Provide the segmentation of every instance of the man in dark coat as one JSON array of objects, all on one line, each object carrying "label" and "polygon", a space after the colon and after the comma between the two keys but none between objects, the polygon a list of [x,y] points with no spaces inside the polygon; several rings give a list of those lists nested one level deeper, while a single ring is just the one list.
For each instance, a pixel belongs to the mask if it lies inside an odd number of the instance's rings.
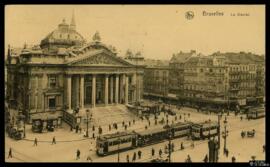
[{"label": "man in dark coat", "polygon": [[11,148],[9,149],[8,158],[12,158],[12,149]]},{"label": "man in dark coat", "polygon": [[34,146],[37,146],[37,142],[38,142],[36,137],[34,140]]},{"label": "man in dark coat", "polygon": [[80,159],[80,151],[81,150],[77,149],[76,156],[76,160]]},{"label": "man in dark coat", "polygon": [[134,152],[132,162],[135,162],[136,160],[136,152]]},{"label": "man in dark coat", "polygon": [[55,135],[52,140],[52,145],[55,144],[56,144],[56,142]]},{"label": "man in dark coat", "polygon": [[151,153],[152,157],[155,155],[155,151],[153,147],[152,149],[152,153],[151,151],[152,155]]},{"label": "man in dark coat", "polygon": [[139,149],[138,154],[138,159],[142,159],[141,158],[142,153]]}]

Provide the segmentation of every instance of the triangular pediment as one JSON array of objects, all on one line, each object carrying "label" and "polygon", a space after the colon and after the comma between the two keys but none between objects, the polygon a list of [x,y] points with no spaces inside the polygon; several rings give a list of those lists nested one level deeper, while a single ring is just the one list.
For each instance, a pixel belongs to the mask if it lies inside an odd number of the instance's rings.
[{"label": "triangular pediment", "polygon": [[96,52],[87,54],[87,53],[83,56],[82,57],[78,57],[77,59],[72,61],[67,64],[72,65],[80,65],[85,66],[89,65],[90,66],[95,65],[102,66],[133,66],[133,65],[126,61],[122,59],[121,58],[106,52],[107,51],[102,51],[100,52]]}]

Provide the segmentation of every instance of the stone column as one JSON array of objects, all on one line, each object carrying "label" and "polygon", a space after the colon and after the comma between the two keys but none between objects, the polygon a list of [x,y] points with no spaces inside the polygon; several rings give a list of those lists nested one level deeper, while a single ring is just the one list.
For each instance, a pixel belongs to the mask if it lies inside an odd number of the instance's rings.
[{"label": "stone column", "polygon": [[[43,74],[42,87],[43,90],[47,88],[47,83],[48,77],[47,79],[47,74]],[[46,108],[45,101],[45,95],[43,92],[42,97],[42,108],[44,112],[45,110],[45,106]]]},{"label": "stone column", "polygon": [[105,75],[105,105],[108,105],[108,75]]},{"label": "stone column", "polygon": [[110,102],[113,103],[113,81],[114,77],[112,75],[110,78]]},{"label": "stone column", "polygon": [[67,78],[67,93],[68,101],[67,99],[68,103],[68,109],[71,110],[71,95],[72,87],[71,83],[72,85],[71,79],[72,79],[71,75],[68,75]]},{"label": "stone column", "polygon": [[125,78],[125,104],[128,104],[128,91],[129,83],[128,85],[129,78],[127,75]]},{"label": "stone column", "polygon": [[35,87],[36,85],[34,93],[35,92],[34,96],[35,94],[35,109],[37,113],[38,107],[38,76],[35,76]]},{"label": "stone column", "polygon": [[81,75],[80,78],[80,95],[81,109],[85,108],[84,107],[84,75]]},{"label": "stone column", "polygon": [[[123,103],[125,103],[125,88],[126,76],[125,74],[122,74],[121,78],[120,91],[120,101],[121,105]],[[124,102],[122,101],[123,99],[124,101]]]},{"label": "stone column", "polygon": [[117,73],[115,83],[115,103],[118,104],[119,98],[118,99],[119,91],[119,76]]},{"label": "stone column", "polygon": [[92,107],[95,107],[96,101],[96,76],[94,73],[92,76]]},{"label": "stone column", "polygon": [[137,98],[136,99],[137,86],[136,82],[137,78],[136,73],[134,73],[132,77],[132,85],[136,86],[135,87],[134,91],[133,89],[132,99],[134,102],[138,100],[136,100]]},{"label": "stone column", "polygon": [[137,75],[137,100],[140,101],[141,91],[141,76],[139,75]]}]

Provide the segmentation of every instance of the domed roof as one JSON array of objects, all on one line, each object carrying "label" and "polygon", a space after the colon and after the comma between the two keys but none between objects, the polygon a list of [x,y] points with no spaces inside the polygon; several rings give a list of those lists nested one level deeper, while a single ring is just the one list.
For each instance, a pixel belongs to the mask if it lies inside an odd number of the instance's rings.
[{"label": "domed roof", "polygon": [[73,46],[81,46],[85,43],[85,39],[82,36],[82,35],[77,32],[75,28],[76,28],[74,21],[74,17],[72,20],[72,22],[69,26],[65,21],[65,19],[64,18],[62,23],[58,25],[58,28],[46,36],[41,42],[40,46],[42,49],[47,48],[49,49],[54,48],[67,48]]}]

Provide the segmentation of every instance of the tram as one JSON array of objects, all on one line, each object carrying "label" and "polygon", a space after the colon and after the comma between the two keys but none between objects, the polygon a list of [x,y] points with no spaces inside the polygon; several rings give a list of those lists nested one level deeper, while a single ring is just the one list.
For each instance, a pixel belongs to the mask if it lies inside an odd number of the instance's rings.
[{"label": "tram", "polygon": [[215,136],[219,134],[219,126],[217,122],[206,121],[201,123],[196,123],[192,124],[191,133],[192,139],[200,139],[205,140],[203,139]]},{"label": "tram", "polygon": [[152,144],[161,142],[167,138],[168,136],[167,130],[163,128],[156,128],[154,129],[150,129],[137,132],[136,132],[138,136],[138,146],[143,146]]},{"label": "tram", "polygon": [[265,117],[265,108],[257,108],[259,109],[250,110],[247,114],[247,118],[250,119],[256,119],[260,118]]},{"label": "tram", "polygon": [[116,152],[130,149],[137,146],[137,135],[135,132],[131,131],[132,132],[120,132],[112,134],[108,134],[104,135],[98,137],[96,142],[97,150],[96,149],[97,155],[102,156],[111,154]]},{"label": "tram", "polygon": [[163,128],[170,129],[171,131],[172,137],[174,138],[178,138],[188,136],[191,134],[191,129],[192,123],[190,122],[178,122],[178,123],[168,126],[167,126]]}]

